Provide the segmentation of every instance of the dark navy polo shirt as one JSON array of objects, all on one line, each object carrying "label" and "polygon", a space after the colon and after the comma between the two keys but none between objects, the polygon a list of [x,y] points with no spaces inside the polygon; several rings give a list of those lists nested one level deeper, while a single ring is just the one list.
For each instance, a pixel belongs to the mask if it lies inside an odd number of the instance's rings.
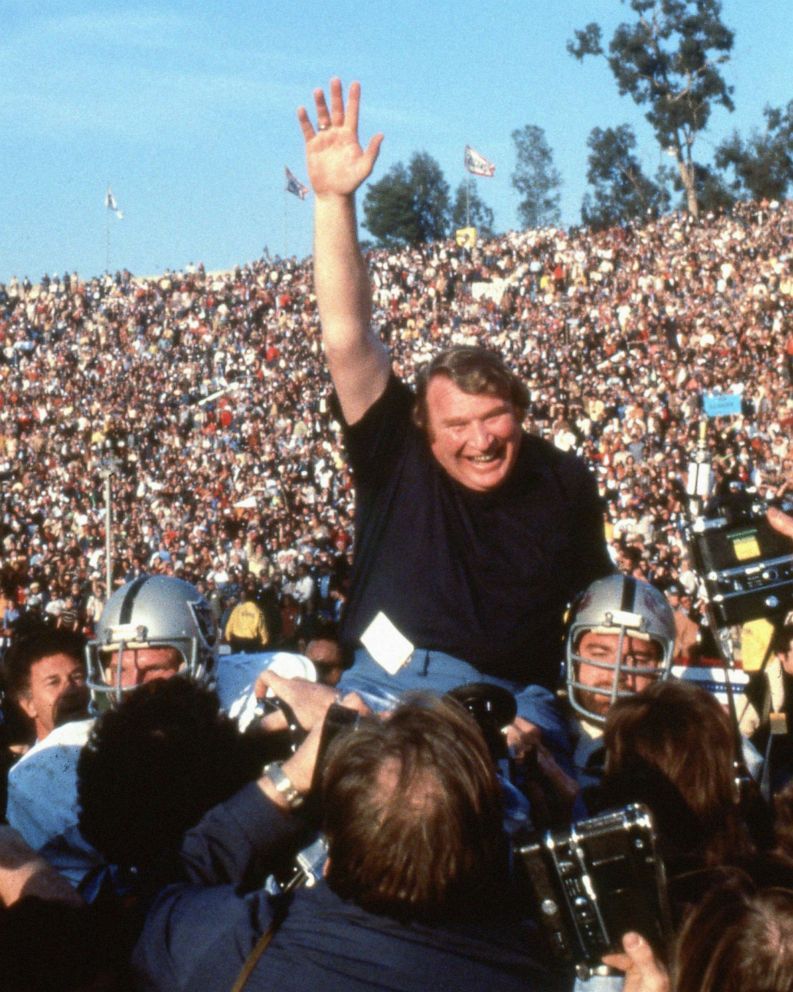
[{"label": "dark navy polo shirt", "polygon": [[435,460],[424,433],[412,423],[413,392],[392,374],[385,391],[359,422],[343,428],[356,488],[356,533],[352,586],[342,625],[342,640],[353,646],[379,610],[418,648],[441,650],[469,662],[484,674],[553,688],[559,679],[564,609],[574,595],[596,578],[613,571],[605,546],[601,505],[594,479],[581,459],[529,434],[523,434],[515,468],[502,485],[486,493],[475,492],[454,481]]}]

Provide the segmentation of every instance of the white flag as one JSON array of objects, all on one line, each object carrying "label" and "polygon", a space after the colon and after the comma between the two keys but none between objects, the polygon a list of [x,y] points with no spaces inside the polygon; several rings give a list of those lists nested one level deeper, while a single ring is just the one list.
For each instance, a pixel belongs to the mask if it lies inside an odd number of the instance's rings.
[{"label": "white flag", "polygon": [[492,177],[495,172],[495,165],[470,146],[466,145],[465,148],[464,163],[465,167],[470,173],[481,176]]},{"label": "white flag", "polygon": [[120,210],[110,187],[108,187],[105,199],[105,204],[106,208],[114,212],[118,219],[123,219],[123,212]]}]

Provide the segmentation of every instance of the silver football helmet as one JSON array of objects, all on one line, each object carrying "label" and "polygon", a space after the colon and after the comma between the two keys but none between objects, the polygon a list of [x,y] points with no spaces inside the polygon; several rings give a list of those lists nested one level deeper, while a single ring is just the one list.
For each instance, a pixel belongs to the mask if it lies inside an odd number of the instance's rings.
[{"label": "silver football helmet", "polygon": [[[673,612],[664,595],[648,583],[620,573],[595,581],[581,594],[571,608],[565,652],[567,690],[570,703],[577,712],[588,720],[603,724],[608,707],[617,699],[635,694],[637,680],[664,680],[670,674],[676,634]],[[611,636],[605,642],[601,639],[600,650],[584,658],[579,649],[586,632]],[[628,645],[638,640],[656,645],[641,661],[632,656]]]},{"label": "silver football helmet", "polygon": [[[101,708],[104,702],[118,702],[124,692],[135,687],[122,685],[122,660],[124,651],[157,647],[172,647],[178,651],[182,660],[178,671],[194,681],[208,685],[213,683],[218,653],[219,633],[209,604],[192,584],[174,577],[145,574],[122,586],[107,601],[97,625],[96,636],[86,644],[88,681],[95,704]],[[116,653],[116,664],[111,669],[111,659]]]}]

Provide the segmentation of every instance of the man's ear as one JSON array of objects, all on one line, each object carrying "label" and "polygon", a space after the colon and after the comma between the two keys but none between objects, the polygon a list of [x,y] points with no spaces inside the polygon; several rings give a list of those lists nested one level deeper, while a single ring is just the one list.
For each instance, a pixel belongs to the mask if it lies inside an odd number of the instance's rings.
[{"label": "man's ear", "polygon": [[37,710],[35,704],[31,695],[27,692],[20,695],[17,700],[18,705],[23,712],[29,719],[34,720],[37,718]]}]

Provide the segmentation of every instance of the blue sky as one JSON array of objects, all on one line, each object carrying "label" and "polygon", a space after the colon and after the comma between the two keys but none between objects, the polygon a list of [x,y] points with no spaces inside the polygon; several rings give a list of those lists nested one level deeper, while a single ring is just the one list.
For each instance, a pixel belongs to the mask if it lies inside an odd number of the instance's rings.
[{"label": "blue sky", "polygon": [[[380,129],[386,136],[374,179],[418,150],[437,158],[453,191],[463,178],[462,155],[467,142],[496,163],[496,177],[478,180],[481,196],[494,209],[497,230],[515,227],[517,198],[509,183],[515,160],[510,132],[528,123],[543,127],[563,179],[562,211],[565,224],[577,223],[586,181],[586,140],[591,128],[631,123],[639,134],[643,164],[652,174],[662,158],[637,107],[618,95],[607,66],[598,59],[577,63],[564,48],[574,29],[596,19],[608,30],[630,13],[616,0],[559,0],[555,5],[527,0],[460,0],[443,4],[417,0],[296,0],[291,4],[243,0],[156,3],[0,0],[0,280],[74,270],[87,277],[104,271],[107,257],[105,191],[109,182],[125,219],[110,218],[110,264],[146,275],[200,261],[213,270],[257,258],[266,244],[272,253],[307,255],[311,249],[311,205],[283,193],[284,164],[306,181],[301,139],[294,111],[334,74],[363,83],[362,138]],[[760,126],[764,104],[784,105],[793,95],[790,55],[793,15],[790,0],[723,0],[723,20],[736,31],[735,49],[724,73],[735,88],[736,113],[716,112],[699,148],[707,156],[727,132]]]}]

